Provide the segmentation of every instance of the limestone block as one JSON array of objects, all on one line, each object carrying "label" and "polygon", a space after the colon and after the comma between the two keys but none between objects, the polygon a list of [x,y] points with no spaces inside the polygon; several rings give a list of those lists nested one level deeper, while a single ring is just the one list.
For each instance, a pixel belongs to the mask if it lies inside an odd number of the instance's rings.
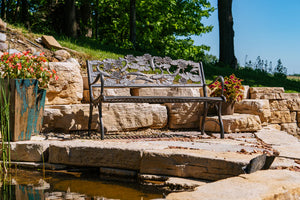
[{"label": "limestone block", "polygon": [[250,93],[250,98],[253,99],[283,99],[282,94],[283,93],[252,93],[251,95]]},{"label": "limestone block", "polygon": [[130,147],[121,147],[117,145],[115,147],[103,145],[101,143],[97,142],[90,141],[86,142],[77,141],[72,141],[73,145],[65,143],[55,144],[49,146],[49,163],[54,164],[60,164],[78,166],[101,167],[108,167],[124,169],[135,170],[139,170],[140,166],[141,158],[141,154],[140,150],[136,149],[130,149]]},{"label": "limestone block", "polygon": [[51,69],[55,69],[59,78],[57,81],[53,80],[49,82],[49,87],[46,94],[46,105],[54,105],[71,104],[75,104],[80,103],[83,97],[83,84],[82,77],[80,73],[80,66],[77,65],[73,63],[61,62],[50,62],[49,65]]},{"label": "limestone block", "polygon": [[62,48],[60,44],[56,41],[54,37],[52,36],[43,35],[41,39],[42,39],[43,44],[44,44],[48,47],[46,48],[52,49],[52,48],[56,49],[60,49]]},{"label": "limestone block", "polygon": [[296,112],[282,111],[271,111],[271,115],[269,119],[269,123],[273,123],[271,124],[278,123],[276,124],[281,123],[289,123],[296,122]]},{"label": "limestone block", "polygon": [[283,93],[282,96],[283,99],[299,99],[300,97],[300,93]]},{"label": "limestone block", "polygon": [[6,40],[6,34],[2,33],[0,33],[0,42],[5,42]]},{"label": "limestone block", "polygon": [[6,51],[8,49],[8,45],[6,43],[2,42],[0,42],[0,50],[2,51]]},{"label": "limestone block", "polygon": [[198,187],[192,192],[188,192],[172,193],[167,196],[166,199],[171,200],[195,200],[199,199],[212,200],[234,200],[264,200],[269,200],[274,199],[278,200],[291,199],[299,199],[300,193],[300,173],[295,171],[283,170],[261,170],[254,173],[248,174],[243,174],[239,176],[211,183]]},{"label": "limestone block", "polygon": [[83,81],[83,89],[85,90],[89,90],[88,77],[86,76],[84,76],[82,77]]},{"label": "limestone block", "polygon": [[199,95],[203,96],[203,92],[202,87],[198,87],[192,88],[194,87],[189,88],[185,88],[181,87],[182,88],[173,87],[169,87],[171,88],[133,88],[132,87],[131,92],[133,96],[201,96]]},{"label": "limestone block", "polygon": [[[131,96],[130,92],[130,88],[106,88],[103,93],[107,96]],[[90,102],[90,96],[89,91],[88,89],[83,91],[83,98],[84,102]],[[100,96],[100,92],[101,90],[100,88],[96,88],[92,90],[94,91],[93,92],[94,98],[96,98]]]},{"label": "limestone block", "polygon": [[[118,103],[114,104],[103,104],[103,120],[106,131],[116,131],[135,130],[141,128],[163,128],[167,123],[167,110],[165,106],[156,104],[139,104],[129,103],[125,104]],[[43,128],[45,132],[50,131],[64,132],[66,133],[72,130],[88,130],[89,108],[89,104],[74,104],[72,105],[65,105],[47,106],[45,107],[44,116]],[[92,129],[99,129],[98,120],[98,108],[94,108],[93,112]]]},{"label": "limestone block", "polygon": [[175,149],[164,149],[162,150],[148,150],[144,151],[141,163],[140,173],[149,174],[164,175],[182,177],[186,177],[202,179],[209,180],[217,180],[235,176],[239,174],[244,173],[241,167],[251,160],[251,156],[229,152],[217,153],[212,151],[198,150],[181,150],[180,153]]},{"label": "limestone block", "polygon": [[243,95],[243,99],[249,99],[250,97],[250,91],[249,93],[250,87],[247,85],[243,85],[244,89]]},{"label": "limestone block", "polygon": [[268,100],[254,99],[244,99],[243,101],[235,103],[234,107],[235,111],[235,113],[248,114],[257,115],[259,116],[262,123],[267,123],[268,121],[268,119],[271,115],[269,102]]},{"label": "limestone block", "polygon": [[6,30],[7,25],[1,18],[0,21],[0,30]]},{"label": "limestone block", "polygon": [[[298,112],[297,113],[297,120],[298,124],[300,124],[300,111]],[[300,127],[300,126],[299,126],[299,127]]]},{"label": "limestone block", "polygon": [[289,111],[288,104],[287,100],[269,100],[270,103],[270,107],[271,111]]},{"label": "limestone block", "polygon": [[[245,114],[236,114],[232,115],[228,115],[222,116],[223,123],[224,127],[224,132],[228,133],[241,132],[253,132],[261,129],[261,122],[259,116],[255,115]],[[220,127],[215,123],[219,121],[217,116],[212,116],[214,117],[207,117],[207,119],[205,125],[205,131],[214,132],[220,132]],[[200,122],[201,124],[201,119]]]},{"label": "limestone block", "polygon": [[284,93],[284,88],[282,87],[251,87],[249,91],[251,93],[249,94],[261,93],[265,94],[276,93]]},{"label": "limestone block", "polygon": [[199,123],[201,113],[202,115],[203,109],[203,104],[201,103],[180,103],[182,104],[176,103],[169,103],[165,105],[168,107],[169,114],[169,118],[168,125],[170,129],[191,128],[199,128]]},{"label": "limestone block", "polygon": [[300,129],[297,125],[297,123],[284,123],[282,124],[281,125],[281,129],[282,131],[286,131],[288,133],[292,135],[300,135]]},{"label": "limestone block", "polygon": [[[26,142],[22,141],[23,142],[12,142],[10,143],[11,147],[11,159],[12,161],[31,162],[47,162],[47,157],[49,144],[47,142],[27,141]],[[0,156],[2,159],[2,153]]]},{"label": "limestone block", "polygon": [[300,98],[296,99],[288,99],[287,102],[287,107],[292,111],[300,111]]}]

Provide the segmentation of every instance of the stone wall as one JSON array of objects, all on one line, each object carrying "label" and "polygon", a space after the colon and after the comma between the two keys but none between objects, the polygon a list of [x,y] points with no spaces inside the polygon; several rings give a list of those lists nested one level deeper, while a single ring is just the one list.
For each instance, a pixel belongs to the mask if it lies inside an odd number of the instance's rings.
[{"label": "stone wall", "polygon": [[258,115],[260,118],[263,125],[273,125],[273,127],[277,127],[279,129],[287,132],[293,135],[300,135],[300,93],[284,93],[284,88],[280,87],[251,87],[249,90],[249,95],[250,99],[246,99],[240,102],[235,105],[235,111],[239,113],[244,113]]},{"label": "stone wall", "polygon": [[[284,93],[284,88],[280,87],[253,87],[245,86],[244,100],[235,104],[235,115],[231,116],[224,116],[224,121],[225,132],[254,132],[260,129],[264,126],[270,125],[294,135],[300,135],[300,93]],[[103,110],[105,130],[110,131],[121,131],[136,130],[142,128],[146,128],[193,129],[199,129],[203,107],[203,103],[169,103],[167,104],[104,104]],[[64,71],[63,79],[58,83],[54,83],[50,85],[47,97],[47,106],[45,111],[44,126],[44,130],[52,130],[67,132],[71,130],[87,130],[89,103],[89,94],[87,77],[81,77],[76,65],[71,63],[56,63],[53,64],[58,71]],[[138,96],[153,96],[157,95],[176,96],[202,96],[202,88],[149,88],[131,89],[127,88],[123,89],[105,89],[105,95]],[[98,120],[98,111],[94,108],[93,117],[92,129],[98,129],[97,118]],[[207,122],[205,130],[216,132],[219,130],[215,123]],[[95,90],[93,95],[98,96],[101,90]],[[255,126],[251,122],[255,121]],[[209,119],[214,121],[214,118]],[[61,68],[66,70],[59,70]]]}]

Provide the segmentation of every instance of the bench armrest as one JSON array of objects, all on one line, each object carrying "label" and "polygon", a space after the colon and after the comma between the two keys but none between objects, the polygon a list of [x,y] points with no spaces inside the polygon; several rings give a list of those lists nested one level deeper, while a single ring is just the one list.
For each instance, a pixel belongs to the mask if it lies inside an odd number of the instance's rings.
[{"label": "bench armrest", "polygon": [[225,88],[224,84],[224,80],[223,76],[218,76],[214,81],[208,84],[205,84],[205,86],[209,86],[216,82],[216,81],[220,80],[222,89],[221,92],[221,99],[222,97],[225,101],[226,103],[226,98],[223,93],[224,93],[224,86]]},{"label": "bench armrest", "polygon": [[100,72],[92,83],[89,83],[90,93],[90,100],[93,101],[94,101],[94,97],[92,89],[92,86],[96,84],[99,80],[100,78],[101,86],[100,97],[104,96],[103,95],[104,87],[104,75]]}]

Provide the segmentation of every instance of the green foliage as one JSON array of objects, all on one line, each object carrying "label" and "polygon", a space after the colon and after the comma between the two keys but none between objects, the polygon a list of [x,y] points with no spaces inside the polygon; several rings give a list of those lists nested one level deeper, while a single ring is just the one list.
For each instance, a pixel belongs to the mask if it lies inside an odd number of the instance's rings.
[{"label": "green foliage", "polygon": [[282,61],[281,63],[281,59],[280,58],[277,62],[277,64],[275,68],[274,69],[274,76],[281,78],[286,78],[287,76],[287,68],[283,66]]}]

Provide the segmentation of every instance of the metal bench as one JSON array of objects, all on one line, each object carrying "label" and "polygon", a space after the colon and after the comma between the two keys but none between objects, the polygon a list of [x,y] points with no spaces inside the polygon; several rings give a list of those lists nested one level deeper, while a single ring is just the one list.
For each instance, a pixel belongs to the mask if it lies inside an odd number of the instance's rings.
[{"label": "metal bench", "polygon": [[[87,66],[90,100],[90,108],[88,129],[90,134],[92,120],[93,106],[98,107],[99,113],[99,122],[101,135],[101,139],[104,139],[104,127],[102,117],[102,103],[154,103],[156,104],[167,103],[204,102],[204,108],[201,129],[201,133],[204,134],[205,123],[208,110],[210,104],[215,106],[219,122],[221,138],[224,138],[224,131],[221,113],[221,107],[223,102],[227,102],[222,93],[220,97],[208,97],[207,94],[205,79],[202,63],[198,63],[190,61],[181,60],[173,60],[168,57],[161,58],[146,54],[143,56],[139,56],[135,57],[131,55],[125,56],[125,58],[113,59],[106,59],[102,61],[96,60],[87,60]],[[154,87],[158,88],[165,87],[203,87],[203,97],[169,96],[107,96],[103,93],[106,88],[144,88],[147,87]],[[218,80],[220,80],[224,91],[224,81],[222,76],[218,76],[211,84]],[[95,88],[101,88],[99,96],[95,97],[94,96],[93,92]]]}]

